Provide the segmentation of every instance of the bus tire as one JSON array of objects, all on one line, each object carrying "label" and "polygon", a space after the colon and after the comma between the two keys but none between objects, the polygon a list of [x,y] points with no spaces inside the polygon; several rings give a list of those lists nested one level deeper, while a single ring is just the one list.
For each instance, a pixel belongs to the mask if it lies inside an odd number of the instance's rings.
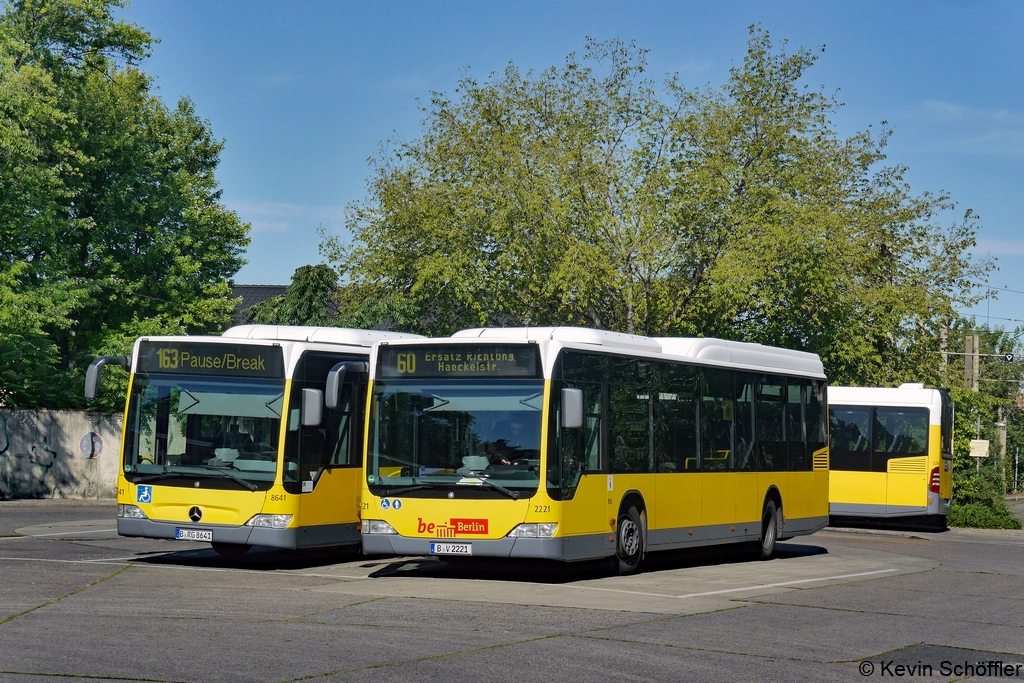
[{"label": "bus tire", "polygon": [[219,555],[226,558],[238,558],[244,556],[250,549],[251,545],[227,543],[213,542],[212,545],[213,550]]},{"label": "bus tire", "polygon": [[776,543],[778,538],[779,516],[778,510],[773,500],[768,500],[765,504],[762,516],[762,525],[761,538],[759,548],[759,555],[761,560],[768,560],[774,555]]},{"label": "bus tire", "polygon": [[642,559],[644,546],[643,527],[641,517],[635,506],[631,506],[619,516],[617,527],[615,564],[620,575],[627,575],[636,571]]}]

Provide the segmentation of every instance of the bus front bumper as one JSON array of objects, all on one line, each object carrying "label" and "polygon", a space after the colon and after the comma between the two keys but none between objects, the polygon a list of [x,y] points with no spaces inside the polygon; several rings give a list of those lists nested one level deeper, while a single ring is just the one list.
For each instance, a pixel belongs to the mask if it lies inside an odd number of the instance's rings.
[{"label": "bus front bumper", "polygon": [[[607,555],[602,535],[581,537],[474,539],[459,538],[455,539],[410,538],[395,534],[362,534],[362,545],[364,554],[409,555],[432,555],[430,547],[432,542],[467,543],[472,545],[472,557],[530,558],[568,561],[600,558]],[[440,557],[451,557],[454,555],[434,555]]]},{"label": "bus front bumper", "polygon": [[356,524],[327,525],[322,527],[300,527],[280,529],[260,527],[183,523],[131,518],[117,518],[118,535],[162,539],[176,539],[176,529],[212,531],[212,542],[219,543],[256,546],[255,545],[289,549],[355,544],[359,542],[359,534]]}]

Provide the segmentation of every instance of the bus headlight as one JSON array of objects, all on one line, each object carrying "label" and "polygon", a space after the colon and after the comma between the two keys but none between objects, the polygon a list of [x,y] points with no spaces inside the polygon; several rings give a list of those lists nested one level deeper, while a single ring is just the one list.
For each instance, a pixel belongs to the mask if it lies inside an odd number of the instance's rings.
[{"label": "bus headlight", "polygon": [[526,524],[521,524],[514,528],[507,536],[514,538],[550,538],[554,536],[557,528],[557,523],[528,523]]},{"label": "bus headlight", "polygon": [[143,511],[137,505],[118,504],[117,515],[120,519],[121,518],[147,519],[147,517]]},{"label": "bus headlight", "polygon": [[288,514],[258,514],[246,522],[245,526],[281,529],[288,527],[292,519],[292,515]]},{"label": "bus headlight", "polygon": [[384,521],[378,520],[364,520],[362,524],[362,533],[367,534],[397,534],[397,532],[391,525]]}]

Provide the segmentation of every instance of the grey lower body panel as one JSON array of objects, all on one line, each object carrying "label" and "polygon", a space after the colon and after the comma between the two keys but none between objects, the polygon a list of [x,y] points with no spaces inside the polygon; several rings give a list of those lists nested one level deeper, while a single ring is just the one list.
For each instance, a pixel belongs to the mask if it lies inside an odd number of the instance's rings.
[{"label": "grey lower body panel", "polygon": [[802,518],[785,518],[781,539],[790,538],[797,536],[812,534],[825,528],[828,524],[828,516]]},{"label": "grey lower body panel", "polygon": [[648,530],[647,550],[663,550],[756,540],[760,538],[760,523],[755,521],[749,521],[743,523],[699,526]]},{"label": "grey lower body panel", "polygon": [[411,538],[393,534],[363,534],[363,552],[367,554],[408,555],[430,555],[430,542],[448,542],[471,543],[474,557],[530,558],[569,561],[601,558],[610,554],[605,545],[604,534],[554,538],[533,538],[469,539],[465,538],[451,539]]},{"label": "grey lower body panel", "polygon": [[175,539],[175,529],[184,529],[212,531],[214,543],[267,546],[288,549],[293,549],[358,544],[361,539],[357,523],[278,529],[259,527],[235,526],[168,522],[146,519],[118,518],[117,525],[119,535],[163,539]]},{"label": "grey lower body panel", "polygon": [[925,515],[945,515],[949,511],[949,499],[938,499],[929,506],[895,506],[868,504],[836,503],[830,503],[830,515],[835,516],[867,517],[878,518],[894,518]]}]

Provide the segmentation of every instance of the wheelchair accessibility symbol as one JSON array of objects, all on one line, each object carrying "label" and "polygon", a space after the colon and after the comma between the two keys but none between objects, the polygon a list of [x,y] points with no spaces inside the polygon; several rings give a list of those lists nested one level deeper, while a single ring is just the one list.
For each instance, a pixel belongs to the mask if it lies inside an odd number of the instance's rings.
[{"label": "wheelchair accessibility symbol", "polygon": [[137,487],[137,502],[147,504],[152,502],[152,486],[147,486],[143,485]]}]

